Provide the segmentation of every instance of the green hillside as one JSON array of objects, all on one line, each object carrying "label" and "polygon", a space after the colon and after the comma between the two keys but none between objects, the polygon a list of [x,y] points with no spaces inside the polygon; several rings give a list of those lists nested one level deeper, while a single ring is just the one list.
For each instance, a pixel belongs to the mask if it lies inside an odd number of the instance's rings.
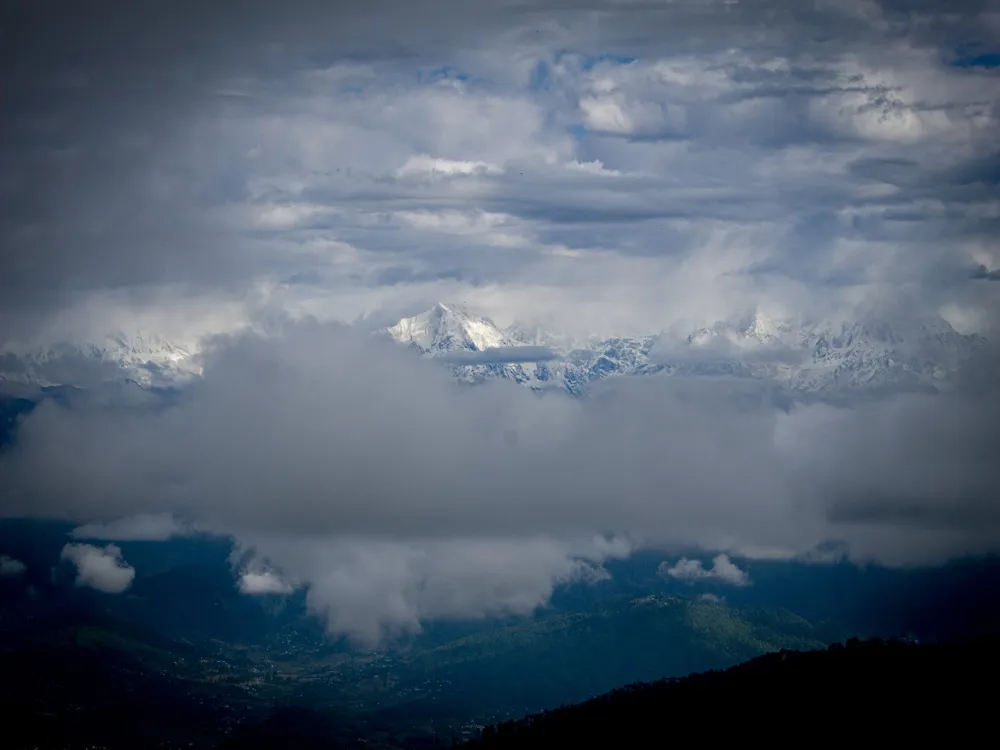
[{"label": "green hillside", "polygon": [[532,710],[583,699],[623,684],[725,667],[776,649],[824,649],[830,636],[801,618],[783,610],[763,608],[734,608],[721,603],[686,598],[649,596],[639,599],[621,599],[591,611],[569,613],[529,620],[513,626],[486,631],[407,656],[398,668],[406,681],[430,680],[460,687],[448,699],[458,701],[470,711],[489,706],[498,709]]}]

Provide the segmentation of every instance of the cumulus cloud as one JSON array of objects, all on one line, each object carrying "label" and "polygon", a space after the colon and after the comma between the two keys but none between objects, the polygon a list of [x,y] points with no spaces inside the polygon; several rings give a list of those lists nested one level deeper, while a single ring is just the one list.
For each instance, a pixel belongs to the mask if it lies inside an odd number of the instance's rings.
[{"label": "cumulus cloud", "polygon": [[73,564],[77,569],[75,586],[92,588],[105,593],[114,594],[122,593],[130,587],[135,576],[135,569],[127,564],[122,557],[121,549],[111,543],[103,548],[86,544],[73,543],[65,545],[61,552],[60,558]]},{"label": "cumulus cloud", "polygon": [[727,554],[720,554],[713,559],[711,568],[706,568],[701,560],[683,557],[672,565],[662,562],[658,568],[658,575],[677,580],[689,582],[702,582],[706,581],[735,586],[747,586],[750,582],[749,575],[730,560]]},{"label": "cumulus cloud", "polygon": [[[535,535],[526,537],[384,538],[335,536],[307,537],[258,533],[237,536],[245,552],[308,584],[307,603],[310,610],[324,619],[331,634],[346,634],[360,644],[372,645],[399,634],[419,632],[424,622],[439,619],[473,619],[510,614],[529,614],[546,604],[556,585],[578,582],[589,583],[608,577],[601,563],[609,559],[626,557],[632,549],[627,540],[596,537],[570,541]],[[241,589],[248,593],[277,593],[290,590],[274,572],[241,577]]]},{"label": "cumulus cloud", "polygon": [[169,514],[142,514],[105,523],[87,524],[74,528],[69,534],[73,539],[112,541],[164,541],[179,536],[185,536],[193,533],[191,527],[182,523]]},{"label": "cumulus cloud", "polygon": [[26,572],[27,566],[21,561],[6,555],[0,555],[0,577],[13,577],[22,575]]}]

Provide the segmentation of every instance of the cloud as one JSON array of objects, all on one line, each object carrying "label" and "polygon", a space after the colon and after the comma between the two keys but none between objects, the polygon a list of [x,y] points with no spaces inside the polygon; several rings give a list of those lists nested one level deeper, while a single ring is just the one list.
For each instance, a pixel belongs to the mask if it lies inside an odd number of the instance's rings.
[{"label": "cloud", "polygon": [[627,379],[600,384],[588,399],[541,397],[507,382],[462,389],[439,367],[390,342],[378,341],[333,324],[289,324],[267,335],[249,334],[218,342],[206,355],[204,377],[171,403],[122,405],[41,403],[20,425],[18,443],[0,457],[0,476],[6,489],[3,513],[66,517],[90,524],[143,515],[175,514],[209,530],[255,529],[318,534],[439,536],[591,533],[604,530],[643,531],[660,539],[788,549],[809,549],[830,534],[826,515],[835,500],[870,492],[869,496],[954,505],[990,496],[993,475],[986,453],[996,442],[995,395],[987,379],[939,396],[910,395],[840,407],[818,403],[775,409],[766,383],[662,378]]},{"label": "cloud", "polygon": [[792,347],[785,343],[777,342],[759,342],[752,339],[742,342],[735,341],[725,335],[710,333],[695,337],[691,341],[683,340],[672,340],[666,337],[660,339],[650,352],[650,362],[665,364],[685,364],[689,363],[702,365],[736,361],[745,363],[798,365],[805,364],[811,353],[808,349]]},{"label": "cloud", "polygon": [[[261,558],[308,585],[307,607],[324,620],[330,633],[349,636],[359,644],[371,646],[398,635],[420,631],[424,622],[442,619],[478,619],[496,615],[528,614],[545,605],[557,585],[576,582],[589,583],[609,576],[600,564],[608,559],[625,557],[632,551],[626,540],[597,537],[567,541],[544,536],[504,538],[489,537],[401,539],[330,536],[308,537],[268,534],[239,535],[241,546],[255,560]],[[243,575],[240,588],[246,593],[285,593],[291,588],[273,573]]]},{"label": "cloud", "polygon": [[[28,8],[13,10],[1,63],[20,83],[5,99],[2,195],[4,244],[10,254],[0,296],[6,339],[49,337],[69,326],[97,331],[142,319],[180,326],[184,337],[198,338],[207,316],[183,314],[194,302],[213,313],[210,333],[238,328],[266,309],[346,320],[407,298],[461,298],[498,318],[539,316],[589,336],[596,326],[654,332],[685,316],[718,319],[764,297],[798,306],[836,308],[918,286],[928,307],[973,306],[983,327],[1000,318],[995,298],[936,271],[944,264],[966,266],[995,233],[996,78],[990,71],[946,62],[992,23],[988,2],[971,3],[960,18],[925,4],[919,24],[893,2],[792,10],[783,0],[719,5],[682,1],[667,6],[539,0],[530,10],[502,2],[486,6],[436,0],[416,12],[386,0],[353,10],[296,0],[278,16],[262,5],[253,17],[224,2],[210,13],[183,2],[169,18],[148,21],[116,2],[95,6],[91,33],[75,36],[73,57],[55,40],[75,27],[80,11],[67,3],[55,25]],[[501,227],[481,219],[504,216]]]},{"label": "cloud", "polygon": [[238,587],[241,593],[252,595],[259,595],[288,594],[294,591],[294,587],[284,581],[276,574],[270,571],[262,572],[245,572],[240,576]]},{"label": "cloud", "polygon": [[711,568],[704,567],[702,561],[697,559],[682,558],[672,565],[663,561],[658,568],[658,575],[688,582],[708,581],[735,586],[745,586],[750,583],[749,575],[732,562],[726,554],[720,554],[713,559]]},{"label": "cloud", "polygon": [[132,517],[119,519],[108,523],[88,524],[75,528],[69,534],[73,539],[113,541],[164,541],[179,536],[185,536],[191,534],[193,530],[169,514],[143,514]]},{"label": "cloud", "polygon": [[26,572],[27,566],[21,561],[6,555],[0,555],[0,577],[13,577],[22,575]]},{"label": "cloud", "polygon": [[89,587],[108,594],[122,593],[130,587],[135,576],[135,569],[127,564],[122,557],[121,551],[117,546],[110,544],[102,548],[93,545],[73,543],[63,547],[59,558],[73,563],[77,570],[75,585],[81,587]]},{"label": "cloud", "polygon": [[465,365],[478,364],[527,363],[550,361],[560,359],[560,355],[548,347],[536,346],[515,346],[511,347],[494,347],[475,352],[469,351],[448,352],[435,358],[439,361]]},{"label": "cloud", "polygon": [[[608,533],[631,544],[760,551],[793,559],[839,539],[850,559],[911,564],[997,549],[994,458],[999,440],[995,370],[985,365],[953,392],[837,407],[817,402],[776,410],[756,386],[657,379],[597,386],[585,401],[543,397],[499,384],[460,390],[432,365],[355,339],[338,322],[393,320],[442,299],[459,299],[503,325],[525,319],[577,338],[700,328],[762,303],[805,317],[836,317],[875,301],[902,301],[907,316],[945,311],[967,331],[997,336],[1000,304],[992,284],[970,283],[996,269],[998,79],[989,68],[952,65],[957,50],[996,27],[991,2],[966,2],[960,15],[924,2],[917,11],[893,2],[793,3],[536,1],[333,4],[293,0],[280,5],[176,2],[168,10],[115,1],[11,6],[0,24],[0,77],[11,82],[0,105],[0,363],[6,372],[93,384],[121,373],[51,343],[101,341],[110,330],[151,331],[205,354],[204,379],[164,402],[107,392],[61,405],[47,400],[21,421],[17,445],[0,453],[1,514],[65,518],[104,538],[162,537],[178,517],[271,551],[274,576],[301,583],[332,630],[367,638],[416,627],[426,618],[525,610],[544,602],[556,582],[598,575],[604,553],[578,540]],[[737,351],[721,340],[698,352],[724,361]],[[752,356],[780,365],[792,353],[762,346]],[[473,355],[480,364],[517,360],[496,352]],[[45,355],[27,367],[20,354],[38,345]]]}]

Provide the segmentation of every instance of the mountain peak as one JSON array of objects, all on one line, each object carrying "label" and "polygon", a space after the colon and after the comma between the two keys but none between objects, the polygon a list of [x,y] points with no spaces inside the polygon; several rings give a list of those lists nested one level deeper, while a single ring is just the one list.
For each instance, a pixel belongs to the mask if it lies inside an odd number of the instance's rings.
[{"label": "mountain peak", "polygon": [[510,339],[489,319],[472,314],[464,305],[438,302],[428,310],[411,317],[405,317],[386,329],[389,336],[398,342],[412,345],[427,353],[449,352],[458,350],[481,351],[492,348],[516,346],[517,342]]}]

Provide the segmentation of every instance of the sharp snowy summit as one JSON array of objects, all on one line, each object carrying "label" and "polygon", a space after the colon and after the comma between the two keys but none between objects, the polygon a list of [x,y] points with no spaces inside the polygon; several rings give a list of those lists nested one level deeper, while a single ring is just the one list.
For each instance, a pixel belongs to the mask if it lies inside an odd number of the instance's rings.
[{"label": "sharp snowy summit", "polygon": [[508,379],[540,389],[546,388],[553,380],[549,361],[559,357],[552,349],[527,342],[515,332],[502,330],[488,318],[477,316],[461,305],[439,303],[430,309],[413,317],[405,318],[385,330],[392,339],[413,348],[422,355],[438,359],[451,368],[454,375],[464,382],[474,383],[493,378]]},{"label": "sharp snowy summit", "polygon": [[410,344],[427,354],[436,355],[447,352],[466,351],[483,352],[489,349],[505,348],[519,345],[521,341],[509,337],[487,318],[475,316],[463,306],[438,303],[428,310],[413,317],[405,318],[387,329],[390,336],[398,342]]}]

